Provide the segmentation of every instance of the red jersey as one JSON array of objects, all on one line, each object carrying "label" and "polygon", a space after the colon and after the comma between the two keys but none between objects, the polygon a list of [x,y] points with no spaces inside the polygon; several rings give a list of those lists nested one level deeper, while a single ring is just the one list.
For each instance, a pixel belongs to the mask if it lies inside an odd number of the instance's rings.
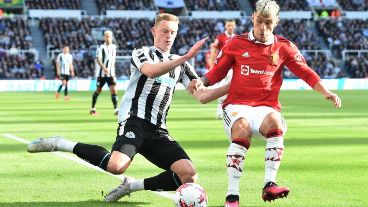
[{"label": "red jersey", "polygon": [[222,33],[216,36],[215,42],[214,43],[214,47],[218,49],[219,50],[223,49],[222,48],[227,42],[229,40],[233,37],[235,36],[235,34],[229,35],[228,36],[225,32],[223,33]]},{"label": "red jersey", "polygon": [[235,37],[228,42],[222,49],[218,55],[213,69],[205,75],[209,80],[210,86],[222,80],[227,74],[229,69],[233,68],[233,75],[227,99],[224,102],[223,107],[229,104],[237,104],[253,106],[268,106],[280,111],[281,105],[278,99],[279,92],[282,84],[282,71],[284,66],[287,66],[295,75],[303,80],[312,87],[320,80],[319,76],[307,65],[302,55],[295,45],[286,39],[275,35],[270,44],[257,43],[252,33],[247,33]]}]

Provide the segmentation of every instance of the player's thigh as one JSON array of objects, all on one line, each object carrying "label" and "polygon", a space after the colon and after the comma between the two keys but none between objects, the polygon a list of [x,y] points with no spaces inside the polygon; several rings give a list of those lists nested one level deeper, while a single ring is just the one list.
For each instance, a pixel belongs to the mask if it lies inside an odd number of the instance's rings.
[{"label": "player's thigh", "polygon": [[134,117],[129,117],[126,121],[119,123],[119,127],[118,125],[116,140],[112,147],[112,152],[116,151],[124,154],[128,156],[132,161],[134,157],[140,151],[145,141],[145,137],[150,135],[149,134],[151,133],[149,129],[148,129],[144,120]]},{"label": "player's thigh", "polygon": [[181,179],[182,183],[190,182],[194,182],[196,181],[198,176],[195,168],[192,162],[188,159],[180,159],[172,164],[170,168],[172,172],[173,172]]},{"label": "player's thigh", "polygon": [[98,77],[96,83],[97,88],[101,88],[102,89],[106,82],[106,79],[102,77]]},{"label": "player's thigh", "polygon": [[167,170],[171,170],[171,166],[176,162],[180,160],[191,160],[183,148],[174,140],[170,137],[166,130],[163,130],[167,132],[159,132],[155,131],[153,137],[152,135],[151,140],[145,142],[144,149],[140,153],[148,160],[155,165],[163,169]]},{"label": "player's thigh", "polygon": [[252,109],[248,106],[242,105],[229,105],[225,107],[224,112],[224,127],[225,131],[227,134],[229,139],[231,140],[235,138],[246,138],[250,139],[252,136],[252,128],[251,119],[249,111]]},{"label": "player's thigh", "polygon": [[116,77],[111,77],[107,78],[108,80],[106,81],[110,89],[111,94],[116,94],[116,88],[117,82]]},{"label": "player's thigh", "polygon": [[272,130],[278,129],[283,130],[284,134],[285,133],[287,128],[284,120],[280,112],[276,111],[276,110],[269,107],[262,107],[260,112],[259,112],[257,117],[260,119],[256,121],[256,125],[259,125],[259,133],[264,137],[266,137],[268,133]]}]

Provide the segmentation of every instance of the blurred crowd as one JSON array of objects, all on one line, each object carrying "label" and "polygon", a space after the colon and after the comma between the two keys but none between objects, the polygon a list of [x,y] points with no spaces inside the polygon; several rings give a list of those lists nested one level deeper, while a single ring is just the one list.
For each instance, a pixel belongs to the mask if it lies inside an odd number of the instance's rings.
[{"label": "blurred crowd", "polygon": [[323,37],[329,45],[330,48],[335,56],[341,58],[343,53],[341,53],[344,49],[355,50],[368,50],[368,20],[354,19],[353,20],[347,19],[329,19],[327,20],[321,20],[317,21],[317,28]]},{"label": "blurred crowd", "polygon": [[47,0],[26,0],[25,3],[28,9],[51,9],[49,10],[56,9],[64,9],[75,10],[79,10],[81,9],[80,0],[51,0],[53,1]]},{"label": "blurred crowd", "polygon": [[[322,18],[315,21],[303,19],[286,20],[282,19],[274,32],[294,42],[302,52],[310,66],[323,78],[358,77],[362,78],[367,77],[368,53],[349,53],[343,57],[342,53],[345,49],[352,50],[368,50],[368,20],[356,19],[352,20],[340,18]],[[141,18],[111,18],[88,17],[83,19],[63,18],[39,18],[39,27],[42,32],[45,43],[51,49],[58,49],[66,45],[71,48],[75,63],[76,74],[81,78],[90,78],[94,77],[95,65],[94,58],[96,45],[101,44],[101,39],[97,40],[95,28],[108,28],[114,32],[115,42],[118,46],[118,55],[129,55],[133,49],[140,46],[153,44],[150,29],[153,25],[153,20]],[[0,78],[41,78],[43,74],[43,64],[38,60],[37,53],[33,53],[32,39],[26,20],[19,18],[0,18]],[[200,75],[204,75],[208,70],[206,62],[209,52],[210,44],[214,41],[216,36],[225,31],[223,19],[201,19],[181,18],[177,37],[171,52],[181,55],[186,53],[195,42],[205,37],[209,37],[202,50],[196,57],[194,61],[195,67]],[[339,5],[345,10],[367,11],[368,0],[354,0],[350,1],[344,0],[288,0],[290,1],[280,1],[281,10],[310,10],[310,6],[334,6]],[[101,15],[107,10],[155,10],[154,0],[133,1],[125,0],[95,0]],[[186,6],[190,11],[197,10],[241,10],[238,0],[184,0]],[[81,9],[80,0],[26,0],[26,6],[31,9]],[[237,28],[235,33],[240,34],[252,30],[252,24],[250,19],[236,19]],[[119,60],[117,65],[119,78],[125,79],[129,77],[129,61]],[[325,42],[328,45],[332,55],[323,51],[319,52],[304,53],[304,50],[320,50]],[[295,77],[286,69],[284,73],[285,78],[291,78]],[[343,58],[343,65],[335,61]],[[315,25],[318,32],[312,29]],[[254,4],[257,0],[249,0]]]},{"label": "blurred crowd", "polygon": [[32,38],[29,31],[27,23],[24,19],[18,18],[0,18],[0,79],[7,79],[9,78],[14,79],[24,79],[41,78],[42,76],[43,67],[41,62],[36,62],[37,58],[35,53],[30,52],[24,52],[25,50],[30,51],[34,49],[32,46]]},{"label": "blurred crowd", "polygon": [[[308,1],[304,0],[290,0],[286,1],[276,1],[279,3],[281,11],[299,11],[310,10]],[[253,7],[254,10],[255,8],[255,2],[256,4],[257,0],[249,0],[249,1]]]},{"label": "blurred crowd", "polygon": [[368,9],[368,0],[337,0],[342,9],[346,11],[367,11]]},{"label": "blurred crowd", "polygon": [[15,48],[16,49],[29,49],[32,44],[32,38],[29,31],[26,21],[20,18],[0,18],[0,48],[7,49]]},{"label": "blurred crowd", "polygon": [[108,10],[156,10],[153,0],[142,0],[138,1],[126,0],[95,0],[100,14],[105,14],[107,9]]},{"label": "blurred crowd", "polygon": [[184,0],[186,6],[188,10],[193,11],[197,11],[201,10],[212,11],[240,11],[241,9],[238,0]]},{"label": "blurred crowd", "polygon": [[344,67],[347,72],[349,77],[354,78],[368,78],[368,52],[360,55],[356,54],[351,54],[347,55],[344,63]]},{"label": "blurred crowd", "polygon": [[41,61],[35,61],[34,54],[29,52],[23,53],[17,53],[7,52],[0,48],[0,79],[37,79],[43,77],[43,65]]}]

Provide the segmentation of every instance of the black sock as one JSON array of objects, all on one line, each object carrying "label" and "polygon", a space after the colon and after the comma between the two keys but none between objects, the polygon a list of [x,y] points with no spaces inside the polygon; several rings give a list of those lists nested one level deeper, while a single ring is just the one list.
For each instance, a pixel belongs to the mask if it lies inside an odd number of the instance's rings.
[{"label": "black sock", "polygon": [[68,87],[69,86],[65,85],[64,95],[67,96],[68,94]]},{"label": "black sock", "polygon": [[112,94],[111,97],[111,99],[115,110],[117,107],[117,95],[116,94]]},{"label": "black sock", "polygon": [[182,184],[179,178],[176,174],[171,171],[166,171],[162,173],[153,177],[144,179],[144,186],[145,190],[149,190],[156,191],[160,190],[167,191],[174,191]]},{"label": "black sock", "polygon": [[92,100],[92,108],[95,108],[95,103],[96,105],[97,99],[99,94],[95,92],[94,92]]},{"label": "black sock", "polygon": [[58,89],[57,91],[59,94],[61,90],[63,85],[61,84]]},{"label": "black sock", "polygon": [[111,155],[109,151],[102,147],[97,145],[93,145],[80,143],[77,143],[73,150],[73,153],[84,160],[96,166],[97,166],[106,171],[107,165]]}]

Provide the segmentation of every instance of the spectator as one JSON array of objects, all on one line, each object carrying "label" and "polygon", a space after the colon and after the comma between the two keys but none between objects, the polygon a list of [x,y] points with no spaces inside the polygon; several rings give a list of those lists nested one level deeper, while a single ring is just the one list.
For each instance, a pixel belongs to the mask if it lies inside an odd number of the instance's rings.
[{"label": "spectator", "polygon": [[215,11],[226,11],[224,10],[233,11],[240,11],[241,9],[238,0],[184,0],[186,7],[191,11],[206,10]]},{"label": "spectator", "polygon": [[100,14],[105,14],[107,9],[108,10],[156,10],[153,0],[142,0],[138,1],[124,0],[96,0],[96,4],[98,8]]},{"label": "spectator", "polygon": [[49,10],[58,9],[78,10],[82,9],[81,8],[81,6],[79,0],[51,0],[53,1],[47,0],[26,0],[25,2],[28,9],[51,9]]}]

